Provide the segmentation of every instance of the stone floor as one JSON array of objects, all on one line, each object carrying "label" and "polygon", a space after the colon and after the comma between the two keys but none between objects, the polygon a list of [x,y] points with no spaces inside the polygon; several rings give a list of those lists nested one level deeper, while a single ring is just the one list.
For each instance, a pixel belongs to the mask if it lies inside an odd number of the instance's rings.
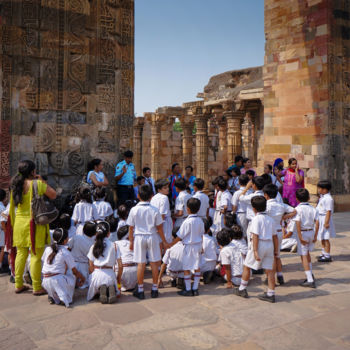
[{"label": "stone floor", "polygon": [[[253,278],[248,288],[251,297],[246,300],[235,296],[220,283],[200,287],[200,297],[186,298],[177,296],[174,288],[169,287],[161,289],[161,298],[138,301],[130,295],[124,295],[116,305],[102,305],[97,302],[86,303],[84,293],[77,296],[72,310],[60,306],[49,305],[46,296],[35,297],[30,294],[14,295],[14,285],[8,282],[8,276],[2,275],[0,279],[0,349],[15,350],[38,349],[101,349],[105,350],[124,349],[210,349],[328,349],[350,349],[350,213],[337,213],[335,217],[338,236],[333,242],[332,252],[334,261],[328,265],[315,262],[320,247],[313,253],[314,273],[317,280],[317,290],[305,289],[298,285],[304,278],[297,254],[286,253],[282,255],[287,283],[282,287],[277,287],[277,304],[270,304],[257,300],[256,295],[263,290],[260,276]],[[146,296],[149,296],[150,282],[148,278],[146,288]]]}]

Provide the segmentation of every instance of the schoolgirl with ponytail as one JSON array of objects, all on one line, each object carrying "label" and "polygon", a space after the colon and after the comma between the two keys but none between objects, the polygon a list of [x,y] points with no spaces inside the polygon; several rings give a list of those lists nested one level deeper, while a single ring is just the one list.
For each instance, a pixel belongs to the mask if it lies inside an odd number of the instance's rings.
[{"label": "schoolgirl with ponytail", "polygon": [[[63,304],[67,307],[69,307],[73,300],[73,296],[76,283],[79,287],[85,282],[85,278],[76,268],[75,262],[72,255],[65,246],[68,241],[68,231],[61,228],[56,228],[53,233],[52,244],[48,247],[45,250],[42,258],[43,264],[42,272],[43,278],[42,284],[48,294],[49,302],[52,304]],[[69,273],[71,270],[73,274]]]},{"label": "schoolgirl with ponytail", "polygon": [[[108,223],[104,221],[102,221],[97,224],[96,231],[96,240],[94,245],[90,249],[88,254],[89,264],[89,269],[91,274],[90,279],[90,284],[87,299],[89,301],[93,299],[97,295],[99,295],[100,302],[104,304],[109,303],[111,304],[117,301],[117,295],[119,296],[120,292],[118,288],[118,282],[120,285],[123,270],[120,252],[116,244],[108,239],[110,232],[110,227]],[[118,276],[116,279],[115,267],[116,263],[118,266]]]}]

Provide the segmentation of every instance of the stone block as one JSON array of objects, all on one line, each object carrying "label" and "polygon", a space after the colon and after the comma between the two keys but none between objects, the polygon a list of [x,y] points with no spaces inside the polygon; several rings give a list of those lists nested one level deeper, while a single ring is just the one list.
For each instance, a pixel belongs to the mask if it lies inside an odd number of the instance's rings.
[{"label": "stone block", "polygon": [[284,153],[290,153],[291,151],[291,145],[284,144],[276,145],[270,145],[268,144],[264,146],[264,151],[267,153],[277,153],[275,154]]}]

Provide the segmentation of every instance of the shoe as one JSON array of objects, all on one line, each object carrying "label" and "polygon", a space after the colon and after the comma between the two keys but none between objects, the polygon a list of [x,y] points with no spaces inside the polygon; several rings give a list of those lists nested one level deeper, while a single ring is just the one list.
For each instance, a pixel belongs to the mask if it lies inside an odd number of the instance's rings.
[{"label": "shoe", "polygon": [[196,290],[192,290],[192,295],[195,296],[199,296],[199,292],[198,289],[194,289]]},{"label": "shoe", "polygon": [[47,293],[47,291],[43,288],[39,289],[41,290],[33,291],[32,295],[33,294],[35,296],[39,296],[46,295]]},{"label": "shoe", "polygon": [[159,291],[157,290],[151,290],[151,298],[158,298],[159,296]]},{"label": "shoe", "polygon": [[203,273],[203,283],[205,284],[209,284],[211,281],[213,277],[213,271],[207,271]]},{"label": "shoe", "polygon": [[256,270],[252,269],[252,274],[254,274],[259,275],[264,274],[264,269],[262,269]]},{"label": "shoe", "polygon": [[290,251],[292,253],[296,253],[297,251],[297,244],[293,245],[293,246]]},{"label": "shoe", "polygon": [[174,280],[171,280],[171,287],[176,287],[177,286],[177,282],[176,279],[172,279]]},{"label": "shoe", "polygon": [[108,299],[107,292],[108,289],[106,285],[102,285],[99,289],[100,294],[99,299],[102,304],[106,304],[108,303]]},{"label": "shoe", "polygon": [[108,286],[108,303],[111,304],[115,303],[117,300],[116,292],[115,287],[113,284],[112,286]]},{"label": "shoe", "polygon": [[233,294],[244,298],[248,298],[248,296],[249,298],[248,293],[246,289],[243,290],[239,290],[239,288],[234,288],[233,290]]},{"label": "shoe", "polygon": [[178,278],[177,281],[177,288],[182,290],[186,289],[185,288],[184,278]]},{"label": "shoe", "polygon": [[332,258],[331,257],[327,257],[323,256],[318,258],[318,262],[332,262]]},{"label": "shoe", "polygon": [[49,296],[48,297],[48,301],[50,305],[51,303],[51,305],[55,304],[55,302],[53,298]]},{"label": "shoe", "polygon": [[185,296],[189,297],[190,296],[192,297],[193,295],[192,290],[188,291],[187,290],[183,290],[176,293],[181,296]]},{"label": "shoe", "polygon": [[145,299],[145,295],[143,291],[142,292],[138,292],[138,289],[137,286],[133,293],[133,296],[141,300],[144,300]]},{"label": "shoe", "polygon": [[258,295],[258,298],[263,301],[266,301],[271,303],[275,303],[275,295],[269,296],[268,296],[266,292],[263,294]]},{"label": "shoe", "polygon": [[[316,281],[316,280],[313,274],[312,275],[314,282]],[[307,280],[306,278],[303,282],[303,283],[307,282]]]},{"label": "shoe", "polygon": [[277,276],[277,278],[279,285],[281,285],[285,284],[284,279],[284,277],[282,276]]},{"label": "shoe", "polygon": [[303,287],[314,288],[315,290],[316,286],[315,281],[311,282],[309,282],[306,280],[299,285]]},{"label": "shoe", "polygon": [[15,277],[11,275],[9,281],[11,283],[15,283]]},{"label": "shoe", "polygon": [[24,285],[20,288],[16,288],[15,291],[16,294],[19,294],[29,290],[29,287],[25,285]]}]

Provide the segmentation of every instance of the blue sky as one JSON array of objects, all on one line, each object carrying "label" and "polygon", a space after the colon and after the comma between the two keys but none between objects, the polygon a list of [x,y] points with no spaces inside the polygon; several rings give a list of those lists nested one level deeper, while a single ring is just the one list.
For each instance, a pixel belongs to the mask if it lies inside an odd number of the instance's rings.
[{"label": "blue sky", "polygon": [[145,112],[151,112],[161,106],[177,106],[183,103],[196,100],[197,93],[203,91],[211,76],[230,70],[263,65],[264,55],[264,0],[135,0],[135,113],[140,116]]}]

